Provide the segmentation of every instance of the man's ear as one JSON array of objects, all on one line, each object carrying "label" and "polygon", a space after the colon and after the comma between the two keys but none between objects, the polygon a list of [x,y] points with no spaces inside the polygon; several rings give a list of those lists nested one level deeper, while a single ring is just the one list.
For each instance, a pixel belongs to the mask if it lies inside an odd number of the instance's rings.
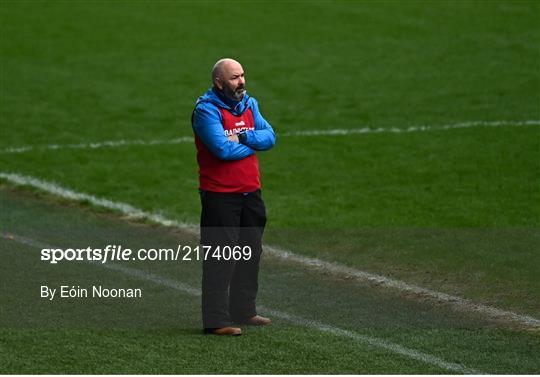
[{"label": "man's ear", "polygon": [[223,86],[222,79],[220,77],[216,77],[214,80],[214,84],[219,90],[223,90]]}]

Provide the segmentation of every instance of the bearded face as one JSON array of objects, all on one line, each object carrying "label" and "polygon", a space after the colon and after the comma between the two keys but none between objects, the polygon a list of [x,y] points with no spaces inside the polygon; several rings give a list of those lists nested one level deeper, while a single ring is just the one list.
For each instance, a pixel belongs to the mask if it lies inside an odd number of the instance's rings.
[{"label": "bearded face", "polygon": [[224,64],[220,75],[215,79],[215,86],[228,98],[235,101],[240,101],[244,96],[246,92],[245,86],[246,84],[244,72],[242,66],[236,62],[229,62],[228,64]]}]

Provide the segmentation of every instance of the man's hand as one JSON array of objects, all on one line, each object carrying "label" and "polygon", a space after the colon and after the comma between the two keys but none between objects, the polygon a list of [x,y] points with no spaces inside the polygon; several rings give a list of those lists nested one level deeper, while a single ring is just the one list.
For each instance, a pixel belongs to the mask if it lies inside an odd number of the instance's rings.
[{"label": "man's hand", "polygon": [[231,141],[236,142],[234,143],[239,143],[239,140],[237,135],[230,135],[232,136],[228,136],[228,140]]}]

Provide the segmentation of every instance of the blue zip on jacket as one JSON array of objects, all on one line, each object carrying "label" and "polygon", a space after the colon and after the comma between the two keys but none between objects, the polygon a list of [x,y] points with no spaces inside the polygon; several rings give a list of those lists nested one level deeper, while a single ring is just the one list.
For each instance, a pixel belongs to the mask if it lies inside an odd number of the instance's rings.
[{"label": "blue zip on jacket", "polygon": [[[212,87],[202,96],[198,98],[192,117],[192,127],[194,132],[201,140],[211,153],[222,160],[239,160],[247,157],[258,151],[268,150],[274,146],[276,139],[274,131],[271,125],[264,119],[259,110],[257,101],[246,92],[241,101],[233,101],[228,99],[223,96]],[[219,108],[225,109],[236,115],[240,115],[250,108],[253,114],[255,130],[245,131],[245,140],[241,143],[237,143],[229,140],[224,131],[222,124],[222,116]]]}]

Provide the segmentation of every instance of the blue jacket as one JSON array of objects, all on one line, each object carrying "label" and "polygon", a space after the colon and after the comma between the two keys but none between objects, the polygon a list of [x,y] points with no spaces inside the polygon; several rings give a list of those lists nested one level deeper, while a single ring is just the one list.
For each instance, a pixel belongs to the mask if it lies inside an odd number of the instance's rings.
[{"label": "blue jacket", "polygon": [[[240,160],[253,154],[257,151],[262,151],[267,150],[273,147],[276,139],[274,131],[272,127],[262,116],[259,110],[257,101],[246,93],[240,102],[232,101],[224,97],[212,88],[207,91],[204,95],[198,98],[192,117],[192,129],[210,151],[214,155],[223,160]],[[219,107],[229,110],[235,115],[240,115],[248,109],[251,108],[253,114],[255,130],[245,131],[246,137],[244,143],[237,143],[229,140],[225,134],[223,129],[221,115]]]}]

